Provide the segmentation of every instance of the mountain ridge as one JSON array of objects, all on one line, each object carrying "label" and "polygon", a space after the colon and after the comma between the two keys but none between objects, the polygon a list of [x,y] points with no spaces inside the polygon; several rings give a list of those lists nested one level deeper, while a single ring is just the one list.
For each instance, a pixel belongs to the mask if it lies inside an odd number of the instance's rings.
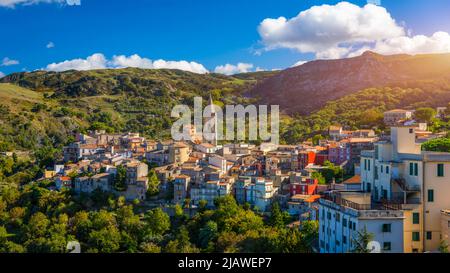
[{"label": "mountain ridge", "polygon": [[308,114],[325,105],[327,101],[335,100],[367,88],[398,87],[409,87],[422,86],[425,82],[436,81],[450,82],[450,54],[436,54],[410,55],[403,54],[387,56],[368,51],[360,56],[346,59],[326,60],[315,60],[296,67],[287,69],[259,83],[246,94],[252,97],[259,98],[261,104],[280,104],[280,109],[289,114],[297,113]]}]

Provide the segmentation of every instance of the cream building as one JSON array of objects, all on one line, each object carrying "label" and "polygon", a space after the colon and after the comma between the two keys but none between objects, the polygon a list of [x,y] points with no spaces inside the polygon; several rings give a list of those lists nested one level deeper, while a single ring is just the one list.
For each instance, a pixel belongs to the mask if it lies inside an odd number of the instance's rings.
[{"label": "cream building", "polygon": [[450,157],[450,153],[421,152],[421,145],[416,143],[415,127],[392,127],[390,141],[381,141],[375,144],[375,151],[364,151],[361,156],[361,178],[364,191],[371,193],[373,202],[403,210],[404,214],[404,252],[419,252],[436,251],[439,247],[441,235],[441,210],[450,207]]}]

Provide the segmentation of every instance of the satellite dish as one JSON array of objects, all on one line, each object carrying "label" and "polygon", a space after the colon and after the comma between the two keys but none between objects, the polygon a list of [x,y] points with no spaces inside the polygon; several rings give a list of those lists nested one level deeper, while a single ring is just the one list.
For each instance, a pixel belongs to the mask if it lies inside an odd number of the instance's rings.
[{"label": "satellite dish", "polygon": [[367,250],[369,250],[369,253],[381,253],[381,246],[379,242],[375,241],[370,241],[372,242],[369,242],[367,246]]}]

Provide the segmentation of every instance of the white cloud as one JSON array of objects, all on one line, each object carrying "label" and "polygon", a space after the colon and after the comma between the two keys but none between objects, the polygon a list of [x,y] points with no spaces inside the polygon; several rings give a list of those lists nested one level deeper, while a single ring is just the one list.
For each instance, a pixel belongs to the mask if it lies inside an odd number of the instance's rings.
[{"label": "white cloud", "polygon": [[124,55],[117,56],[113,56],[113,58],[111,62],[112,66],[119,68],[131,67],[142,68],[152,69],[153,68],[153,62],[149,59],[145,58],[141,58],[139,55],[135,54],[128,57]]},{"label": "white cloud", "polygon": [[160,59],[155,61],[153,61],[147,58],[143,58],[136,54],[135,54],[128,57],[124,55],[117,56],[113,56],[111,63],[110,61],[112,67],[115,68],[132,67],[148,69],[177,69],[191,72],[200,74],[204,74],[209,72],[203,65],[195,62],[181,61],[168,61]]},{"label": "white cloud", "polygon": [[273,50],[279,48],[285,48],[294,49],[302,53],[314,53],[317,59],[329,59],[358,56],[368,49],[382,54],[395,54],[404,53],[409,54],[450,52],[450,35],[445,32],[437,32],[430,36],[420,35],[412,36],[409,30],[398,24],[388,11],[384,7],[368,4],[362,7],[346,2],[341,2],[335,5],[327,5],[315,6],[299,13],[296,17],[289,19],[282,17],[275,19],[268,18],[261,22],[258,29],[265,50]]},{"label": "white cloud", "polygon": [[295,64],[290,67],[295,67],[300,66],[308,62],[309,61],[304,61],[302,60],[295,63]]},{"label": "white cloud", "polygon": [[2,66],[7,66],[18,65],[20,62],[18,60],[14,60],[7,57],[6,57],[2,60],[1,65]]},{"label": "white cloud", "polygon": [[153,61],[147,58],[143,58],[136,54],[130,56],[120,55],[115,55],[110,61],[102,53],[97,53],[84,59],[79,59],[69,60],[59,63],[49,64],[46,68],[46,70],[53,71],[80,70],[105,69],[111,69],[131,67],[147,69],[177,69],[202,74],[208,73],[208,70],[201,64],[195,62],[179,61],[171,61],[159,60]]},{"label": "white cloud", "polygon": [[84,70],[103,69],[107,68],[107,61],[104,55],[100,53],[97,53],[90,56],[85,59],[78,59],[68,60],[58,63],[52,63],[47,66],[46,70],[59,72],[69,70]]},{"label": "white cloud", "polygon": [[54,43],[50,41],[46,46],[46,48],[50,49],[55,47],[55,44]]},{"label": "white cloud", "polygon": [[2,78],[6,75],[4,73],[0,71],[0,78]]},{"label": "white cloud", "polygon": [[405,36],[393,38],[382,41],[377,42],[373,50],[380,53],[385,54],[398,54],[403,53],[408,54],[431,53],[445,53],[450,52],[450,34],[446,32],[437,32],[430,36],[418,35],[409,37]]},{"label": "white cloud", "polygon": [[231,75],[241,73],[245,73],[252,72],[250,71],[254,68],[253,64],[245,63],[239,63],[236,65],[228,64],[217,66],[214,71],[216,73],[224,74],[227,75]]},{"label": "white cloud", "polygon": [[22,5],[25,6],[37,4],[42,3],[55,3],[72,6],[77,6],[81,5],[81,0],[0,0],[0,7],[14,8],[18,5]]}]

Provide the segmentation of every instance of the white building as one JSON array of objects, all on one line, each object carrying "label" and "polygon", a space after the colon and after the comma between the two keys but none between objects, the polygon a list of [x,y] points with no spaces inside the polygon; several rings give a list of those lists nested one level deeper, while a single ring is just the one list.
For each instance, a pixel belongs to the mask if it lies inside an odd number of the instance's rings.
[{"label": "white building", "polygon": [[319,202],[319,245],[321,253],[348,253],[353,251],[356,245],[358,238],[358,233],[365,229],[374,236],[373,240],[379,244],[381,252],[386,253],[402,253],[404,248],[403,231],[403,222],[404,216],[403,211],[399,210],[381,209],[381,207],[374,207],[371,203],[371,197],[369,193],[357,192],[338,192],[331,192],[328,198],[322,198]]}]

